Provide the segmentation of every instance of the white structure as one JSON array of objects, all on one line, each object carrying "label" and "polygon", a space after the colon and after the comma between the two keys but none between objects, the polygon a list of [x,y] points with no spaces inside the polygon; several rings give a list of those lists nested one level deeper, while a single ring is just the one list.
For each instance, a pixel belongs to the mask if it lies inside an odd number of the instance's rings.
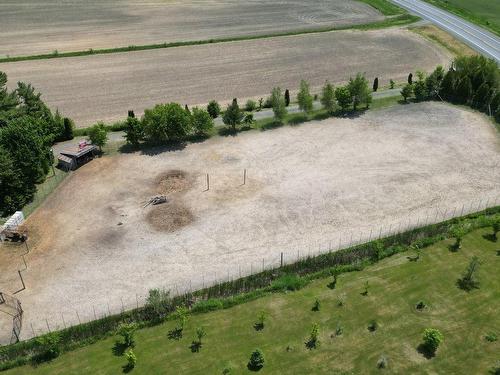
[{"label": "white structure", "polygon": [[0,241],[5,241],[6,237],[11,233],[17,231],[19,227],[24,221],[24,215],[22,211],[16,211],[6,222],[1,228],[0,231]]}]

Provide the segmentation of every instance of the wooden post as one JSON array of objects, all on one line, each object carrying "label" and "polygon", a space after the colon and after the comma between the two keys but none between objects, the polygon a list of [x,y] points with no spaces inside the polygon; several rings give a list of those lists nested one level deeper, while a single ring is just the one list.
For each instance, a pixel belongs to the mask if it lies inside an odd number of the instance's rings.
[{"label": "wooden post", "polygon": [[49,333],[51,332],[49,324],[47,319],[45,319],[46,321],[46,323]]},{"label": "wooden post", "polygon": [[281,252],[280,267],[283,267],[283,252]]},{"label": "wooden post", "polygon": [[207,173],[206,177],[207,187],[207,191],[211,190],[210,189],[210,183],[209,174]]},{"label": "wooden post", "polygon": [[63,323],[65,329],[66,327],[66,325],[63,314],[61,311],[61,316]]},{"label": "wooden post", "polygon": [[247,170],[245,168],[244,171],[244,178],[243,185],[247,184],[246,183]]}]

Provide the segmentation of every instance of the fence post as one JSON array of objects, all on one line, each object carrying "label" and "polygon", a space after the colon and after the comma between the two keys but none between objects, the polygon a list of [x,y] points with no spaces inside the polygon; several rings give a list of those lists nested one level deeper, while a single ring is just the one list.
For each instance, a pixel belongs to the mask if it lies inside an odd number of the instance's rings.
[{"label": "fence post", "polygon": [[280,263],[280,267],[283,267],[283,252],[281,252]]}]

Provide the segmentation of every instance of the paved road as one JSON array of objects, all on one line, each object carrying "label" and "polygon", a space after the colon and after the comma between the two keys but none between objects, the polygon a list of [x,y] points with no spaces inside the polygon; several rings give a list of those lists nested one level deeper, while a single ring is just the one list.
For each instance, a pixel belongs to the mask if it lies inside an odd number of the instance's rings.
[{"label": "paved road", "polygon": [[[500,63],[500,38],[478,26],[466,21],[461,18],[432,5],[420,0],[391,0],[396,4],[421,17],[428,20],[452,34],[476,50],[484,55],[494,59]],[[492,1],[499,1],[497,0],[489,0]]]}]

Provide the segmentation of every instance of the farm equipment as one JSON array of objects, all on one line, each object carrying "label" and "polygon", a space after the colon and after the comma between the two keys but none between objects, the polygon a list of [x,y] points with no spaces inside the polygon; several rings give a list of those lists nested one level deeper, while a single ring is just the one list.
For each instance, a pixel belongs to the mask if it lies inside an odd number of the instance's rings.
[{"label": "farm equipment", "polygon": [[24,220],[24,216],[22,211],[17,211],[12,215],[0,229],[0,241],[23,242],[27,240],[27,229],[23,226]]},{"label": "farm equipment", "polygon": [[167,197],[163,195],[158,195],[160,196],[157,196],[150,198],[149,202],[144,206],[144,208],[152,204],[152,205],[156,205],[164,203],[168,202],[167,201]]}]

